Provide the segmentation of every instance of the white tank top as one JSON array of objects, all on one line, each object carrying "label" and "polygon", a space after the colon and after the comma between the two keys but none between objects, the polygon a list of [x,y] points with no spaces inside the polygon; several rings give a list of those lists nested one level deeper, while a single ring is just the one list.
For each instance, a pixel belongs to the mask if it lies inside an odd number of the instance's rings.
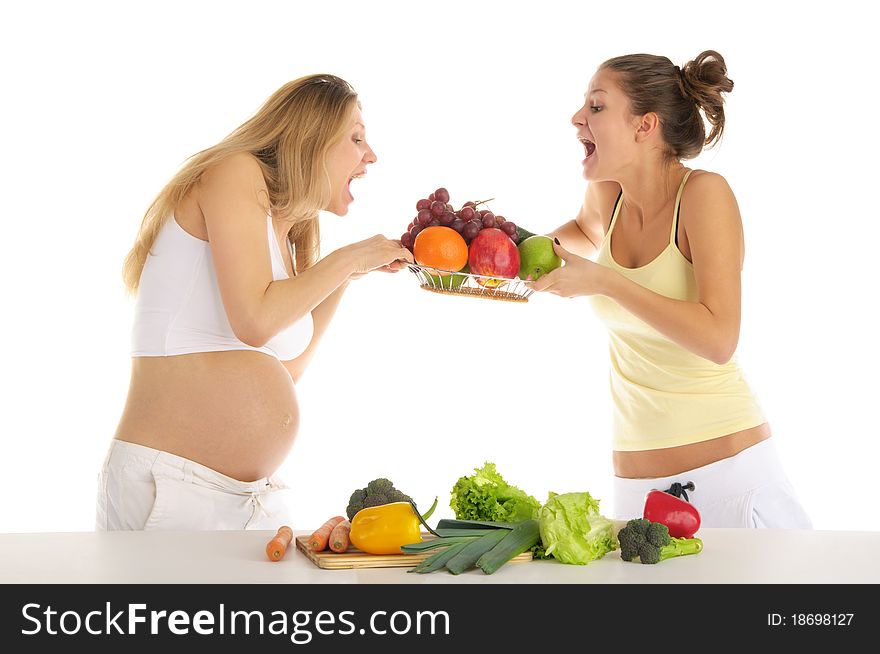
[{"label": "white tank top", "polygon": [[[182,228],[172,215],[156,238],[141,275],[136,303],[132,336],[132,357],[169,356],[200,352],[239,350],[253,350],[265,353],[284,361],[294,359],[305,351],[313,336],[313,325],[311,313],[272,338],[262,347],[252,347],[239,340],[232,330],[222,302],[209,243],[191,235]],[[267,216],[268,246],[274,280],[289,279],[283,261],[280,246],[274,232],[271,217]]]}]

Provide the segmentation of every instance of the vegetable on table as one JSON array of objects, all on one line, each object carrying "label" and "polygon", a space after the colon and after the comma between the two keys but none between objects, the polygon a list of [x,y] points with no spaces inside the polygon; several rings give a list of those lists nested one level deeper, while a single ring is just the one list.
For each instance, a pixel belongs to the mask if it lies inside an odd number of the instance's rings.
[{"label": "vegetable on table", "polygon": [[365,488],[355,490],[351,495],[346,510],[346,514],[349,520],[353,519],[354,515],[362,509],[397,502],[412,502],[411,497],[396,489],[391,481],[385,478],[378,478],[369,482]]},{"label": "vegetable on table", "polygon": [[[358,511],[351,520],[350,539],[352,544],[362,551],[372,554],[399,554],[403,545],[421,542],[421,526],[424,522],[424,517],[419,514],[414,503],[410,502],[396,502],[365,508]],[[430,515],[437,506],[437,498],[426,515]]]},{"label": "vegetable on table", "polygon": [[346,551],[349,547],[350,539],[351,522],[348,520],[343,520],[336,525],[331,532],[329,539],[329,547],[334,552],[341,553]]},{"label": "vegetable on table", "polygon": [[446,566],[447,570],[453,574],[459,574],[474,566],[477,560],[496,546],[508,535],[509,531],[493,529],[464,546],[457,554],[447,561]]},{"label": "vegetable on table", "polygon": [[599,500],[595,499],[587,492],[576,492],[561,494],[550,492],[547,501],[540,511],[540,536],[545,555],[551,555],[562,563],[583,565],[601,558],[609,552],[617,548],[617,542],[614,536],[614,522],[599,513]]},{"label": "vegetable on table", "polygon": [[[660,523],[667,526],[670,536],[680,538],[690,538],[700,529],[701,519],[698,510],[687,499],[686,490],[694,490],[692,481],[685,485],[675,484],[666,491],[652,490],[647,493],[643,513],[643,518],[652,522]],[[684,495],[683,500],[677,495]]]},{"label": "vegetable on table", "polygon": [[491,521],[515,523],[530,519],[537,519],[542,504],[519,488],[508,484],[498,472],[494,463],[485,462],[482,468],[475,468],[473,475],[461,477],[455,484],[451,493],[450,506],[458,519]]},{"label": "vegetable on table", "polygon": [[440,520],[436,532],[440,537],[427,541],[405,545],[401,549],[408,553],[417,553],[435,549],[439,549],[408,572],[429,573],[445,568],[453,574],[459,574],[476,566],[486,574],[492,574],[511,559],[536,546],[540,541],[538,521],[530,519],[519,523],[493,523],[488,521]]},{"label": "vegetable on table", "polygon": [[276,533],[266,546],[266,553],[270,561],[279,561],[284,557],[286,550],[293,538],[293,530],[288,526],[284,525],[279,528]]},{"label": "vegetable on table", "polygon": [[337,525],[346,519],[342,516],[334,516],[328,520],[311,535],[307,543],[310,550],[318,552],[326,549],[333,529]]},{"label": "vegetable on table", "polygon": [[510,560],[535,546],[540,540],[540,529],[538,520],[526,520],[513,527],[505,537],[494,547],[479,558],[475,565],[487,574],[492,574]]},{"label": "vegetable on table", "polygon": [[637,556],[642,564],[654,564],[670,558],[692,554],[697,554],[703,550],[703,541],[698,537],[686,538],[670,537],[668,526],[642,518],[628,521],[626,526],[618,534],[621,556],[626,561],[633,561]]}]

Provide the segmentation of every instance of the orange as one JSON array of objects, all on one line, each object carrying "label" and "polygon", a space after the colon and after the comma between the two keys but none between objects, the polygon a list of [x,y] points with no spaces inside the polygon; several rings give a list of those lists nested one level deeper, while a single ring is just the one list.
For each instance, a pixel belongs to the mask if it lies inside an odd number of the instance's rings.
[{"label": "orange", "polygon": [[468,247],[463,237],[452,228],[438,225],[428,227],[419,232],[414,242],[413,251],[414,258],[419,265],[432,267],[437,269],[428,272],[445,275],[450,273],[443,271],[458,272],[468,263]]}]

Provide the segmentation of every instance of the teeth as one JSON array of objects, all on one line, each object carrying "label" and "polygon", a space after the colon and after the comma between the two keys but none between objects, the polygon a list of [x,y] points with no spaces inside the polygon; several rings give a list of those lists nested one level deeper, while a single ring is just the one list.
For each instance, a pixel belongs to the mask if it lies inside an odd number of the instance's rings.
[{"label": "teeth", "polygon": [[592,155],[596,150],[596,146],[593,142],[588,139],[584,137],[578,137],[578,139],[582,144],[588,157]]}]

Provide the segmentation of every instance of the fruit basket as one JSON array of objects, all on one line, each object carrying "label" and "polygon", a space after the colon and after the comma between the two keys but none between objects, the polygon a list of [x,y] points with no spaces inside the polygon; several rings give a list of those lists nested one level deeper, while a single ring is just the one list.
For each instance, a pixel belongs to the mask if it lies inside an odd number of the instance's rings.
[{"label": "fruit basket", "polygon": [[422,289],[438,293],[475,297],[516,302],[527,302],[529,297],[533,292],[522,280],[473,274],[468,272],[455,272],[445,271],[410,263],[409,269],[417,278]]},{"label": "fruit basket", "polygon": [[480,208],[491,200],[468,201],[457,210],[449,202],[449,191],[442,187],[416,202],[417,214],[410,222],[400,239],[401,245],[411,251],[416,262],[408,267],[418,279],[421,288],[432,292],[526,303],[533,291],[522,279],[536,279],[561,264],[548,237],[535,235],[487,208]]}]

